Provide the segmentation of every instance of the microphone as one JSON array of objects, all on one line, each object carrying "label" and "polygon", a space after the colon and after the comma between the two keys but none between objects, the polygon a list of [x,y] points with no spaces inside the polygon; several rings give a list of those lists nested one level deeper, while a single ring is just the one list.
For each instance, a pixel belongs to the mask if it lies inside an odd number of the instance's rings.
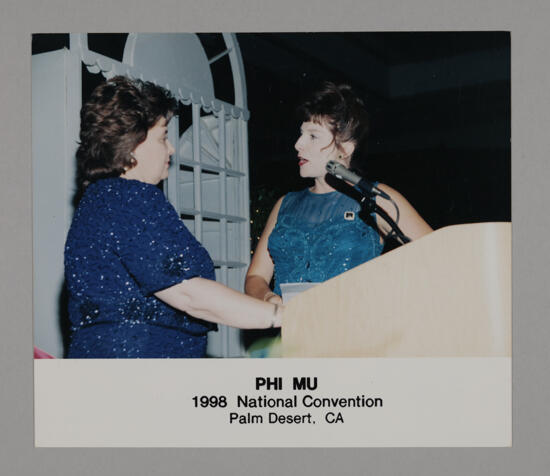
[{"label": "microphone", "polygon": [[330,174],[340,179],[343,179],[356,185],[365,193],[371,196],[378,195],[388,200],[391,200],[388,194],[387,194],[378,188],[371,182],[365,179],[348,169],[343,165],[338,162],[331,160],[326,164],[326,171]]}]

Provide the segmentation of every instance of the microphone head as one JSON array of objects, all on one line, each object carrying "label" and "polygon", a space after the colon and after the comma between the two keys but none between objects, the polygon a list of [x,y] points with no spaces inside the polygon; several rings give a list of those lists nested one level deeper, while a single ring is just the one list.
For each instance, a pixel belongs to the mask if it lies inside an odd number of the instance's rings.
[{"label": "microphone head", "polygon": [[337,178],[345,180],[354,184],[357,184],[361,179],[361,177],[353,172],[347,168],[342,164],[336,161],[331,160],[327,163],[326,168],[327,172],[332,175],[336,176]]},{"label": "microphone head", "polygon": [[335,174],[341,164],[333,160],[331,160],[327,163],[326,167],[326,171],[332,174]]}]

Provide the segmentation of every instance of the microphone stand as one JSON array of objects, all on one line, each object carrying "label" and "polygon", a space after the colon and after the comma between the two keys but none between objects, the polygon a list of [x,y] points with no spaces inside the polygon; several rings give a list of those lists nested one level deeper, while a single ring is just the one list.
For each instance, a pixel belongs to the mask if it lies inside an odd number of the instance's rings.
[{"label": "microphone stand", "polygon": [[405,244],[411,241],[402,231],[394,220],[388,215],[386,211],[379,206],[375,201],[374,196],[365,194],[360,202],[362,206],[365,206],[363,202],[368,202],[370,204],[366,205],[368,211],[373,211],[385,220],[391,228],[393,230],[387,235],[386,239],[391,237],[395,235],[395,238],[403,244]]},{"label": "microphone stand", "polygon": [[[387,235],[386,239],[394,236],[401,244],[405,244],[411,241],[402,231],[397,224],[387,213],[387,212],[378,205],[375,200],[375,196],[372,192],[364,190],[358,183],[358,189],[350,185],[343,180],[330,174],[326,174],[325,179],[330,186],[356,200],[360,203],[362,209],[368,212],[369,214],[373,212],[377,214],[388,223],[392,231]],[[390,199],[397,209],[397,205]]]}]

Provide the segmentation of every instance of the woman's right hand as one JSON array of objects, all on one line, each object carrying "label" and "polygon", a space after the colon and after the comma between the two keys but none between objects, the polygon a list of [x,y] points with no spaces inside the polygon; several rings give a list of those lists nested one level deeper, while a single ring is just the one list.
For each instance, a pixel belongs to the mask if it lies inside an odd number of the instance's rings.
[{"label": "woman's right hand", "polygon": [[275,304],[282,305],[283,303],[281,296],[280,296],[273,292],[269,291],[264,297],[263,300],[270,303]]},{"label": "woman's right hand", "polygon": [[222,324],[243,329],[261,329],[281,326],[284,306],[278,303],[273,303],[250,297],[215,281],[199,277],[194,277],[165,289],[156,292],[155,296],[169,305],[195,317]]},{"label": "woman's right hand", "polygon": [[275,307],[274,313],[274,317],[272,323],[272,327],[279,328],[282,326],[282,320],[284,312],[284,306],[281,304],[277,303],[273,303]]}]

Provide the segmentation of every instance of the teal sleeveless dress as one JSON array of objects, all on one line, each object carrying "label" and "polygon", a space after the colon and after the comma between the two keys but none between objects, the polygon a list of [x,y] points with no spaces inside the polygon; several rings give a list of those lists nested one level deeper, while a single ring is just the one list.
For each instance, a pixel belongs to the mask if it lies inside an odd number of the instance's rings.
[{"label": "teal sleeveless dress", "polygon": [[[318,283],[323,282],[380,255],[383,248],[378,232],[359,217],[361,206],[357,201],[337,191],[321,194],[315,194],[306,189],[298,192],[290,192],[284,197],[278,215],[277,222],[269,238],[268,249],[274,263],[275,293],[281,295],[281,283],[307,282]],[[280,338],[262,338],[249,349],[248,356],[256,358],[281,356]]]},{"label": "teal sleeveless dress", "polygon": [[305,189],[298,192],[290,192],[284,198],[279,211],[276,225],[269,238],[268,249],[274,263],[275,293],[281,294],[280,284],[284,283],[297,282],[323,282],[380,255],[383,248],[378,232],[371,226],[367,225],[359,216],[361,206],[357,201],[337,191],[317,195]]}]

